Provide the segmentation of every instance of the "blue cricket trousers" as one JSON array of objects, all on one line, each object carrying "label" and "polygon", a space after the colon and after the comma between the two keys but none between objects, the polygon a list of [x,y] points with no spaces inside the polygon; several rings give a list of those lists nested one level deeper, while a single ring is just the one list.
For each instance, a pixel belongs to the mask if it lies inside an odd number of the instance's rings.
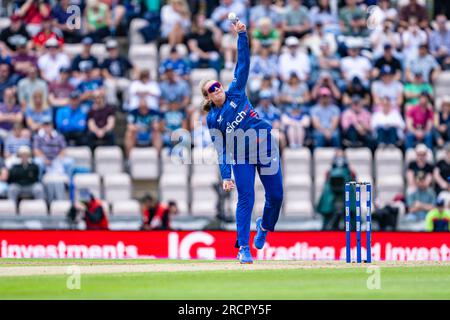
[{"label": "blue cricket trousers", "polygon": [[258,164],[236,164],[232,166],[235,179],[236,186],[238,194],[238,200],[236,212],[237,232],[238,237],[237,242],[237,246],[244,246],[249,245],[251,219],[255,198],[255,171],[258,171],[259,176],[265,190],[265,202],[262,219],[262,226],[265,230],[274,231],[275,225],[279,217],[280,212],[283,199],[283,190],[281,165],[278,166],[278,171],[272,175],[268,175],[260,174],[260,168]]}]

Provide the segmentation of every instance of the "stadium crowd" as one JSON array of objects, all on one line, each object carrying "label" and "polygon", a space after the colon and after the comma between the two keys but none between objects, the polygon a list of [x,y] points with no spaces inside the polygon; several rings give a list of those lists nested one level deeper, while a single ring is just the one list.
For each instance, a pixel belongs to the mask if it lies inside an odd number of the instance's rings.
[{"label": "stadium crowd", "polygon": [[[0,194],[16,201],[21,191],[30,192],[35,198],[62,199],[58,185],[45,191],[41,180],[44,172],[71,174],[74,160],[65,155],[65,147],[88,145],[93,149],[100,145],[114,145],[117,140],[116,123],[117,113],[126,114],[128,123],[123,139],[126,156],[134,146],[155,146],[158,150],[172,145],[171,134],[180,128],[192,131],[194,146],[204,146],[210,142],[205,129],[205,117],[192,102],[193,89],[190,84],[190,71],[199,68],[214,68],[219,76],[221,70],[233,70],[236,60],[236,37],[227,18],[229,12],[235,12],[241,21],[248,25],[252,52],[248,92],[259,116],[271,122],[274,128],[280,129],[279,139],[282,147],[332,147],[343,148],[368,147],[372,150],[394,146],[404,149],[416,148],[417,157],[407,171],[408,207],[411,212],[418,212],[420,220],[430,208],[421,202],[434,205],[436,193],[449,190],[450,156],[450,96],[444,96],[438,105],[434,96],[434,83],[441,73],[450,70],[450,29],[445,11],[432,13],[417,0],[403,1],[404,6],[388,0],[258,0],[171,0],[167,1],[149,0],[16,0],[10,7],[10,24],[0,31],[0,136],[2,146]],[[146,19],[147,23],[140,31],[146,42],[171,45],[168,57],[159,62],[158,78],[153,78],[149,69],[137,68],[122,52],[119,40],[127,36],[131,21],[136,18]],[[434,166],[426,162],[427,149],[445,148],[447,156]],[[107,58],[99,62],[91,50],[94,43],[105,43]],[[65,43],[82,43],[83,50],[72,58],[63,51]],[[72,4],[81,10],[81,20],[73,17]],[[187,55],[180,54],[179,43],[187,47]],[[203,130],[193,127],[196,120],[202,124]],[[368,10],[370,5],[377,5],[376,9]]]}]

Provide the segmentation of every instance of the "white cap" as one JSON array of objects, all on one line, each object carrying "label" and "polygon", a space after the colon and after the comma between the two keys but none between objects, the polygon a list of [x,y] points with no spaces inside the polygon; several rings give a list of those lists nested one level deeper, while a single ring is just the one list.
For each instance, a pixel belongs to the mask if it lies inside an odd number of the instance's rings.
[{"label": "white cap", "polygon": [[428,149],[425,144],[421,143],[419,144],[417,144],[416,148],[415,146],[415,151],[418,153],[424,153],[428,152]]},{"label": "white cap", "polygon": [[45,42],[45,46],[48,47],[58,47],[59,45],[58,41],[56,41],[58,40],[54,38],[50,38]]},{"label": "white cap", "polygon": [[295,36],[291,36],[286,39],[285,44],[288,46],[297,46],[299,45],[299,41],[298,38],[294,37]]}]

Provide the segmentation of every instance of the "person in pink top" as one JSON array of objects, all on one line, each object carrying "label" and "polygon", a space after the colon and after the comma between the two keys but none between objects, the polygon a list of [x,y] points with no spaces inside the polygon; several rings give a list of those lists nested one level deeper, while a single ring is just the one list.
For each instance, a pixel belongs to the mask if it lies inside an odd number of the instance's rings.
[{"label": "person in pink top", "polygon": [[433,146],[433,108],[430,102],[430,97],[427,92],[423,91],[419,98],[419,104],[415,106],[409,108],[406,114],[406,120],[407,132],[405,141],[405,145],[406,149],[414,148],[416,144],[420,142],[425,144],[431,150]]},{"label": "person in pink top", "polygon": [[364,108],[362,98],[358,95],[353,95],[350,107],[342,113],[341,124],[343,135],[343,144],[347,147],[360,147],[367,146],[371,148],[373,145],[373,141],[371,129],[371,113]]}]

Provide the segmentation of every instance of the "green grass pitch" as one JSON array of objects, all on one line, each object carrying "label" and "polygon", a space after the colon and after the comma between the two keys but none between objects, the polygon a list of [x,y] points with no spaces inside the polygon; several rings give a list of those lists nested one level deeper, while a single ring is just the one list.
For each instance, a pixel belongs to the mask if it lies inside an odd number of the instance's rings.
[{"label": "green grass pitch", "polygon": [[[368,273],[367,265],[342,268],[312,268],[290,269],[250,270],[194,271],[103,274],[89,274],[81,275],[81,288],[77,290],[69,290],[66,285],[68,275],[0,276],[0,299],[179,299],[231,299],[236,300],[257,299],[450,299],[450,265],[384,267],[381,265],[379,271],[380,288],[369,289],[367,285],[368,280],[374,273]],[[142,260],[20,260],[0,260],[0,268],[15,266],[77,265],[148,264],[188,264],[192,261]],[[215,262],[208,261],[204,263],[223,264],[220,260]]]}]

